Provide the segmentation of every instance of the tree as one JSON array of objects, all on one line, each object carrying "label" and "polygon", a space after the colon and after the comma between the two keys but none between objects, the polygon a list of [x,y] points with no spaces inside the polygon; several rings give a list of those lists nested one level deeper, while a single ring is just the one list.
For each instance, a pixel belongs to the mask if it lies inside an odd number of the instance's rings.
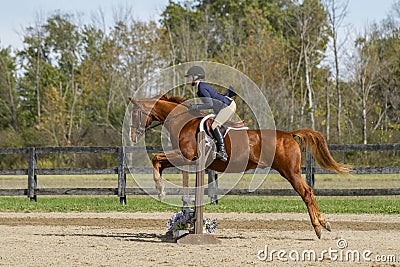
[{"label": "tree", "polygon": [[[81,35],[78,26],[73,23],[74,16],[69,14],[64,14],[56,13],[44,22],[38,22],[32,27],[27,27],[27,35],[24,40],[25,48],[19,52],[19,56],[23,62],[22,66],[24,71],[19,87],[20,94],[23,98],[21,105],[24,111],[23,116],[26,123],[44,134],[43,143],[47,142],[45,135],[50,135],[54,145],[71,145],[76,129],[80,129],[80,120],[76,115],[81,112],[76,110],[80,91],[79,83],[76,82],[76,77],[79,65],[81,61],[80,57],[82,45]],[[55,97],[61,101],[54,101],[53,105],[58,104],[58,107],[48,107],[45,100]],[[64,116],[58,116],[54,119],[54,111],[56,109],[65,111]],[[57,96],[53,93],[56,88]]]},{"label": "tree", "polygon": [[43,94],[42,89],[46,85],[47,79],[43,79],[44,76],[51,73],[51,67],[50,60],[48,56],[48,48],[45,42],[46,34],[47,34],[40,21],[36,21],[35,25],[27,27],[24,39],[24,44],[26,47],[17,53],[21,61],[21,67],[24,71],[24,75],[19,82],[19,93],[22,98],[21,105],[23,112],[21,113],[23,122],[27,126],[34,126],[41,122],[42,109],[41,111]]},{"label": "tree", "polygon": [[358,108],[357,113],[361,116],[362,140],[363,144],[368,144],[368,115],[369,111],[373,105],[372,105],[370,97],[373,90],[377,87],[379,68],[377,55],[372,46],[369,45],[367,33],[365,33],[363,37],[358,38],[356,42],[355,53],[352,59],[352,65],[349,67],[353,74],[352,78],[355,84],[352,88],[355,97],[353,105]]},{"label": "tree", "polygon": [[[341,1],[333,0],[324,0],[324,4],[327,11],[329,25],[331,30],[332,45],[331,49],[333,53],[334,85],[336,90],[337,98],[337,104],[336,108],[337,114],[337,131],[338,141],[340,144],[342,133],[341,127],[342,107],[342,94],[340,84],[341,77],[340,68],[340,62],[339,64],[340,57],[339,55],[343,46],[344,42],[340,43],[338,34],[344,20],[347,14],[348,0]],[[330,131],[330,119],[327,115],[327,138],[329,141]],[[327,112],[331,109],[327,106]],[[327,100],[329,97],[329,93],[327,93]]]},{"label": "tree", "polygon": [[205,27],[210,24],[205,22],[210,18],[206,16],[200,10],[196,8],[197,4],[196,1],[185,1],[184,3],[180,4],[170,1],[169,4],[161,15],[161,23],[163,28],[162,32],[164,40],[167,40],[169,48],[166,55],[170,61],[169,65],[174,65],[179,63],[200,60],[206,60],[207,56],[208,48],[206,36],[210,31]]},{"label": "tree", "polygon": [[[296,74],[292,83],[293,88],[296,86],[298,73],[303,73],[300,77],[300,89],[302,90],[302,83],[305,82],[306,92],[303,99],[308,99],[303,102],[302,111],[305,107],[306,103],[308,104],[308,111],[310,122],[310,128],[315,129],[315,110],[313,81],[318,77],[314,76],[315,70],[322,59],[325,51],[328,39],[328,30],[326,18],[326,13],[321,3],[317,0],[306,0],[301,4],[296,4],[290,7],[288,11],[288,16],[286,20],[287,30],[286,36],[288,40],[288,48],[295,60],[289,60],[292,62],[297,62],[295,67],[290,72]],[[303,93],[301,90],[301,96]]]},{"label": "tree", "polygon": [[0,129],[6,129],[11,128],[15,132],[19,132],[18,113],[18,105],[19,101],[16,88],[16,59],[11,54],[10,48],[2,48],[0,51]]},{"label": "tree", "polygon": [[[66,110],[65,114],[55,121],[57,128],[62,130],[57,137],[56,143],[68,145],[72,144],[73,129],[80,128],[79,121],[75,116],[80,112],[76,110],[78,98],[80,93],[79,83],[75,80],[80,60],[82,40],[79,27],[73,22],[74,16],[69,14],[56,14],[49,18],[44,26],[48,33],[48,35],[45,41],[49,46],[52,59],[57,63],[53,65],[57,70],[59,82],[47,88],[46,96],[53,96],[55,87],[58,89],[58,96],[61,101],[55,101],[56,104],[59,104],[59,110]],[[55,112],[46,112],[46,117],[53,117]],[[46,129],[48,124],[44,123],[43,127]]]}]

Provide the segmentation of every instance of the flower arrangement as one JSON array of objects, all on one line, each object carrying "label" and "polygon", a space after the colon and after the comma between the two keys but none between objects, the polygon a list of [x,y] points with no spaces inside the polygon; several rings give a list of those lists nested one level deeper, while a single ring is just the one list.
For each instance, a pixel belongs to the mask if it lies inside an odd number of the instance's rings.
[{"label": "flower arrangement", "polygon": [[169,231],[188,230],[193,223],[192,220],[193,218],[191,214],[190,213],[180,212],[178,213],[174,213],[171,217],[167,223],[167,227]]},{"label": "flower arrangement", "polygon": [[[167,224],[168,231],[176,232],[181,230],[185,230],[189,231],[193,230],[194,224],[193,212],[186,212],[185,211],[181,212],[173,213],[173,214],[167,223]],[[204,218],[203,219],[203,232],[209,234],[216,233],[217,225],[218,227],[217,221],[216,219]]]},{"label": "flower arrangement", "polygon": [[218,225],[216,219],[211,220],[210,218],[203,218],[203,232],[211,234],[216,232],[217,227]]}]

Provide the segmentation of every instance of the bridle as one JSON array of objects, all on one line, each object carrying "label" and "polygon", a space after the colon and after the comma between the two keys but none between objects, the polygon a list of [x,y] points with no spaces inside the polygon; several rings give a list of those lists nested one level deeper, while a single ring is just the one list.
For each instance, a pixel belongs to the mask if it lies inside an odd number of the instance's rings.
[{"label": "bridle", "polygon": [[[139,136],[143,135],[147,129],[147,128],[142,126],[142,121],[143,115],[144,113],[147,117],[150,116],[151,116],[151,114],[147,112],[143,111],[143,109],[142,105],[138,102],[137,101],[138,111],[138,117],[136,125],[134,125],[131,123],[130,127],[131,129],[134,128],[136,129],[135,135],[135,139]],[[135,142],[138,141],[136,140],[135,140]]]},{"label": "bridle", "polygon": [[137,142],[138,138],[139,137],[143,135],[147,130],[155,128],[159,126],[160,125],[162,125],[168,121],[182,115],[190,112],[190,109],[189,109],[185,111],[169,117],[163,121],[159,121],[155,124],[146,126],[143,126],[142,119],[144,114],[147,118],[152,116],[152,114],[144,110],[142,106],[138,100],[135,104],[138,106],[138,117],[136,125],[131,124],[130,127],[131,129],[134,128],[136,129],[135,136],[135,143]]}]

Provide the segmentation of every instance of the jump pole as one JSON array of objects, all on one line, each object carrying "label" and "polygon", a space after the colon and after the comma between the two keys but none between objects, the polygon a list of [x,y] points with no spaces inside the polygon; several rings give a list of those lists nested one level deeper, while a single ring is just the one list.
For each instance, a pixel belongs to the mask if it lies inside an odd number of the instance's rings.
[{"label": "jump pole", "polygon": [[197,136],[197,152],[198,158],[196,166],[196,174],[195,207],[195,213],[194,234],[189,234],[177,240],[177,243],[182,244],[193,244],[198,245],[215,244],[219,244],[222,242],[213,235],[211,234],[203,234],[203,222],[204,200],[204,188],[205,166],[206,159],[205,156],[205,131],[200,131]]}]

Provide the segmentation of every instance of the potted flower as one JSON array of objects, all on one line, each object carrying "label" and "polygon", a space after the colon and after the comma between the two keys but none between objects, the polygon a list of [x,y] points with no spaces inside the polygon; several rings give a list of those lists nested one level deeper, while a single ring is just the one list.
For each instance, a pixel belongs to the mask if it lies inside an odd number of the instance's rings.
[{"label": "potted flower", "polygon": [[[191,230],[193,233],[194,223],[194,214],[192,209],[187,210],[183,209],[183,212],[174,213],[171,217],[167,223],[168,232],[172,232],[173,239],[177,239],[182,236],[188,234]],[[218,225],[216,219],[203,218],[203,233],[211,234],[215,233]]]},{"label": "potted flower", "polygon": [[218,225],[216,219],[204,218],[203,219],[203,233],[211,234],[215,233]]},{"label": "potted flower", "polygon": [[180,237],[189,233],[189,231],[193,224],[192,219],[193,219],[190,213],[180,212],[173,214],[167,223],[167,225],[168,231],[172,232],[173,238],[176,239]]}]

